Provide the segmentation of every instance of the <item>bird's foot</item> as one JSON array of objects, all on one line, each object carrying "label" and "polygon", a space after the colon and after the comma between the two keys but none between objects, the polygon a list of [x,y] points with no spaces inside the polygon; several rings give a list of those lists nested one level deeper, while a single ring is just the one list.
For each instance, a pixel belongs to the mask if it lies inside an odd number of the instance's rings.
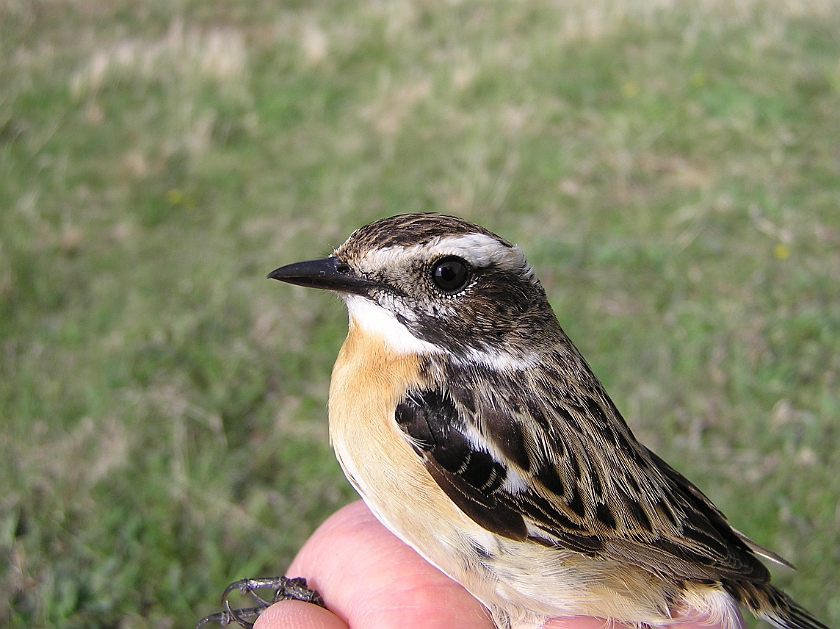
[{"label": "bird's foot", "polygon": [[[194,629],[198,629],[210,623],[217,622],[223,627],[235,622],[245,629],[251,629],[256,618],[273,603],[283,600],[298,600],[327,608],[320,594],[315,590],[308,588],[305,579],[301,577],[291,578],[282,576],[269,578],[243,579],[230,584],[225,590],[222,597],[222,611],[209,615],[198,623]],[[234,608],[229,601],[230,593],[237,591],[243,596],[249,595],[257,605],[250,607]],[[258,591],[265,589],[272,590],[273,594],[269,600],[258,595]]]}]

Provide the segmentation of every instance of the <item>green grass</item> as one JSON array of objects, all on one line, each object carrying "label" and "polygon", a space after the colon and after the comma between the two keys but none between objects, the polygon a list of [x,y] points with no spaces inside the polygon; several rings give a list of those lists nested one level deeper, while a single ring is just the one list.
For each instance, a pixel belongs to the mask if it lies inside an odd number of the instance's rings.
[{"label": "green grass", "polygon": [[324,254],[368,220],[404,211],[445,211],[471,218],[521,245],[541,276],[562,324],[594,367],[639,437],[707,491],[737,527],[799,565],[798,573],[778,572],[778,581],[829,625],[840,626],[840,51],[840,8],[821,0],[675,3],[619,1],[519,2],[96,2],[5,2],[0,5],[0,624],[12,627],[185,627],[212,610],[223,587],[235,578],[280,573],[318,522],[353,496],[328,448],[326,398],[330,368],[345,331],[345,313],[335,298],[267,282],[263,275],[280,264]]}]

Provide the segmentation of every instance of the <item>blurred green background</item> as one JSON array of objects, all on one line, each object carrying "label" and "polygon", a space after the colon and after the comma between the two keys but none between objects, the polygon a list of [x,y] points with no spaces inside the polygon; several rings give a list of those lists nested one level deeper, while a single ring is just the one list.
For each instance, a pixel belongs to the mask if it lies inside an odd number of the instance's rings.
[{"label": "blurred green background", "polygon": [[840,8],[831,0],[654,2],[627,0],[250,2],[246,1],[2,0],[0,15],[0,625],[11,627],[188,627],[215,608],[222,588],[237,577],[280,574],[306,536],[333,510],[354,497],[327,445],[326,406],[329,373],[347,326],[345,310],[334,297],[266,281],[265,273],[284,263],[325,255],[355,228],[375,218],[405,211],[441,211],[463,215],[520,244],[541,277],[562,324],[595,369],[638,436],[706,491],[742,531],[796,563],[799,572],[775,571],[778,582],[828,624],[840,625]]}]

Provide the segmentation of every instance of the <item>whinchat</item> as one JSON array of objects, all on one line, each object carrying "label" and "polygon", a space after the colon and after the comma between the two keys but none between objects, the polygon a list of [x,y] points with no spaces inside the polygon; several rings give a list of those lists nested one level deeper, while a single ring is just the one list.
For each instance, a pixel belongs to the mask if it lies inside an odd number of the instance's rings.
[{"label": "whinchat", "polygon": [[335,291],[349,310],[349,331],[333,370],[329,400],[330,439],[345,474],[379,520],[421,555],[465,587],[487,607],[499,628],[540,626],[549,617],[583,615],[651,627],[671,624],[690,613],[733,629],[740,626],[739,606],[783,629],[827,628],[770,582],[770,574],[760,558],[789,565],[739,532],[699,489],[636,439],[594,373],[559,325],[541,285],[520,249],[489,231],[460,218],[436,214],[410,214],[381,219],[357,230],[327,258],[292,264],[273,270],[268,277],[292,284]]}]

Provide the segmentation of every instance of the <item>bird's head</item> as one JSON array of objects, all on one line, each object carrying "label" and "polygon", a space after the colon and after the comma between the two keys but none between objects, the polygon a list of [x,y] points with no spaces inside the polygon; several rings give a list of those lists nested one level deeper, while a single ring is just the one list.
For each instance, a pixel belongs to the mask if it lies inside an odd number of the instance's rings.
[{"label": "bird's head", "polygon": [[378,220],[357,230],[327,258],[291,264],[272,271],[267,277],[293,284],[336,291],[343,299],[349,310],[351,323],[386,338],[395,351],[426,353],[443,351],[461,360],[473,360],[501,366],[506,361],[518,364],[533,362],[537,348],[549,346],[562,334],[540,284],[520,249],[485,229],[460,218],[430,213],[400,215]]}]

